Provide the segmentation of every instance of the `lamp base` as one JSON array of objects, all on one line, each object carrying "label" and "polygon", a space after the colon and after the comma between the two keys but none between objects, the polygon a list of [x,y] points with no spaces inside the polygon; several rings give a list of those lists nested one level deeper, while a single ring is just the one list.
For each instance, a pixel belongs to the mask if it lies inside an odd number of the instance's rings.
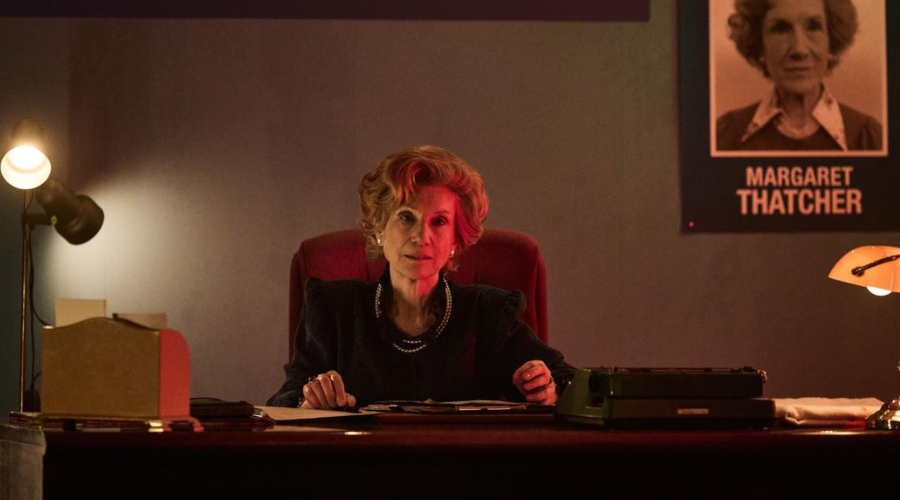
[{"label": "lamp base", "polygon": [[885,403],[880,410],[866,418],[866,428],[870,429],[889,430],[900,430],[900,398]]}]

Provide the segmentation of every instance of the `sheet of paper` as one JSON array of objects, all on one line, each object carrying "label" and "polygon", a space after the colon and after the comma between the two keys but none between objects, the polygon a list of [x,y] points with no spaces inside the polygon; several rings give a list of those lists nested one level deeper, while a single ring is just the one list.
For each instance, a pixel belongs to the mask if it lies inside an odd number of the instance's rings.
[{"label": "sheet of paper", "polygon": [[90,318],[106,316],[106,299],[84,299],[56,298],[56,327],[67,326]]},{"label": "sheet of paper", "polygon": [[441,402],[430,400],[420,401],[392,400],[390,401],[379,401],[364,408],[365,411],[386,412],[431,413],[457,413],[468,412],[472,413],[499,412],[515,412],[538,411],[545,407],[521,403],[491,400],[445,401]]},{"label": "sheet of paper", "polygon": [[414,400],[395,400],[379,401],[375,403],[380,404],[409,405],[447,406],[448,407],[469,406],[499,406],[504,407],[517,406],[521,406],[527,403],[512,402],[499,400],[476,400],[454,401],[437,401],[429,399],[424,401]]},{"label": "sheet of paper", "polygon": [[255,408],[263,410],[267,415],[278,423],[328,419],[343,419],[366,418],[372,418],[373,414],[359,413],[355,413],[343,411],[335,411],[281,407],[259,406]]}]

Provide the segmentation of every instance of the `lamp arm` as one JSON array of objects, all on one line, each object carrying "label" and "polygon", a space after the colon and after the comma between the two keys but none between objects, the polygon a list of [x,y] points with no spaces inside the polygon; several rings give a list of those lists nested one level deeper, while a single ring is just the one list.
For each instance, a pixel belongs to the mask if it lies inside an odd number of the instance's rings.
[{"label": "lamp arm", "polygon": [[868,264],[861,266],[855,268],[851,270],[851,274],[858,277],[863,275],[866,270],[879,265],[894,261],[900,258],[900,254],[897,255],[889,256],[872,262]]},{"label": "lamp arm", "polygon": [[21,217],[22,226],[28,226],[33,229],[37,225],[54,225],[56,221],[54,216],[44,213],[24,212]]}]

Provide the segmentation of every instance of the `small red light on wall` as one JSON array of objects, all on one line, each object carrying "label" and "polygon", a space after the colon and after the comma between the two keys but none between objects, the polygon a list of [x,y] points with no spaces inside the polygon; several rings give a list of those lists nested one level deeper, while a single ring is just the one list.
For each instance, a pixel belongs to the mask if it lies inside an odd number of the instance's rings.
[{"label": "small red light on wall", "polygon": [[693,221],[690,221],[688,224],[689,227],[692,228],[694,227],[694,225]]}]

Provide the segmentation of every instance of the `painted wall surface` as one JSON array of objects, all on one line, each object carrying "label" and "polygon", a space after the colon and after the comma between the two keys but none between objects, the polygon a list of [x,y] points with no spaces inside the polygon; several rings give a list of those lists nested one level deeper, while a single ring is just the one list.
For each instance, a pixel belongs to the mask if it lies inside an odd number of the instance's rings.
[{"label": "painted wall surface", "polygon": [[[45,227],[36,234],[37,306],[44,316],[52,317],[55,297],[106,298],[110,312],[168,312],[171,325],[185,335],[192,353],[192,394],[263,403],[279,386],[287,353],[287,298],[290,257],[304,238],[354,225],[359,214],[354,189],[362,174],[388,153],[417,144],[437,144],[459,153],[483,173],[492,203],[489,225],[526,231],[538,238],[547,261],[551,342],[577,366],[754,366],[769,371],[769,396],[894,396],[900,379],[894,367],[900,352],[900,304],[827,279],[828,270],[845,251],[865,243],[898,244],[900,234],[745,234],[681,235],[679,229],[676,27],[674,2],[657,0],[648,23],[437,22],[218,20],[118,20],[0,19],[0,134],[19,118],[28,115],[44,122],[56,174],[76,191],[93,197],[106,212],[106,223],[94,241],[73,247]],[[21,193],[0,185],[2,381],[4,409],[15,405],[20,249],[18,221]]]}]

